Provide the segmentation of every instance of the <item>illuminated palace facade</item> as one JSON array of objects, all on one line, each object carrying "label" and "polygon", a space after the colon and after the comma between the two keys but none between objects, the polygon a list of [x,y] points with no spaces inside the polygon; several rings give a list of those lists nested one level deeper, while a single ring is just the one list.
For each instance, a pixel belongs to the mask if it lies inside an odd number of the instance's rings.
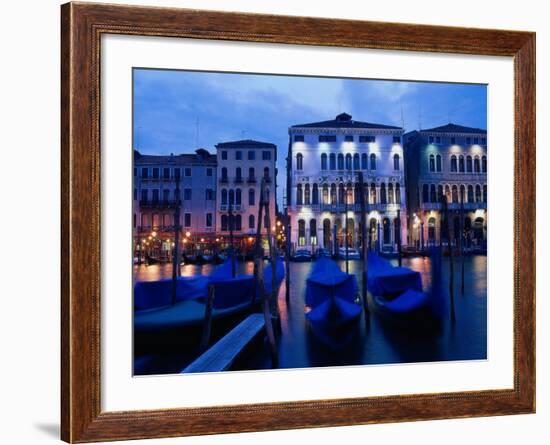
[{"label": "illuminated palace facade", "polygon": [[407,217],[404,160],[402,142],[403,129],[399,127],[352,120],[352,115],[342,113],[332,120],[291,126],[289,130],[289,148],[287,160],[287,189],[286,203],[291,222],[291,241],[293,248],[315,249],[321,247],[332,251],[345,245],[345,236],[347,232],[348,246],[358,248],[361,244],[361,205],[358,173],[363,172],[365,188],[365,200],[367,208],[368,246],[387,252],[396,252],[399,236],[404,246],[406,242],[406,221]]},{"label": "illuminated palace facade", "polygon": [[442,231],[441,223],[442,219],[441,199],[444,194],[447,198],[449,215],[449,236],[453,245],[458,245],[461,230],[464,231],[466,248],[486,249],[487,205],[487,131],[483,129],[473,128],[450,123],[443,126],[411,132],[404,135],[408,187],[409,229],[412,244],[417,247],[423,247],[439,243]]}]

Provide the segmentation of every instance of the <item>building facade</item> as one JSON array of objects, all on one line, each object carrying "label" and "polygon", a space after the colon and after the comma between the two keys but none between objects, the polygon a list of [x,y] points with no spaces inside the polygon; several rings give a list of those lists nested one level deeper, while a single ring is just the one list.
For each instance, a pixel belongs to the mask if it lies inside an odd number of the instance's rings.
[{"label": "building facade", "polygon": [[402,141],[403,129],[399,127],[352,120],[352,115],[342,113],[332,120],[291,126],[289,130],[289,147],[287,159],[287,190],[286,203],[291,222],[291,242],[294,248],[314,249],[320,247],[334,251],[346,243],[346,233],[348,246],[358,248],[361,244],[361,198],[358,173],[363,172],[364,194],[367,212],[368,247],[388,252],[396,252],[399,237],[405,245],[406,235],[406,218],[407,214],[404,164]]},{"label": "building facade", "polygon": [[[216,233],[216,156],[203,149],[199,149],[193,154],[185,154],[164,156],[156,155],[144,155],[134,150],[133,218],[134,238],[138,246],[140,242],[150,245],[149,241],[159,240],[154,244],[155,256],[161,256],[173,246],[176,204],[180,204],[180,217],[179,226],[189,241],[209,243]],[[176,185],[179,181],[179,193]]]},{"label": "building facade", "polygon": [[[217,153],[217,204],[216,210],[217,232],[222,236],[229,236],[229,211],[231,207],[234,218],[233,232],[236,239],[243,243],[252,243],[252,237],[256,232],[262,179],[265,179],[266,193],[269,203],[270,222],[273,226],[276,221],[276,174],[277,148],[274,144],[252,140],[238,140],[240,141],[224,142],[216,145]],[[240,247],[246,248],[246,244]]]},{"label": "building facade", "polygon": [[487,208],[487,131],[483,129],[473,128],[450,123],[443,126],[406,133],[404,137],[407,173],[409,217],[409,235],[411,244],[419,248],[439,243],[442,233],[442,196],[447,197],[449,216],[449,237],[454,245],[458,244],[461,232],[464,233],[466,248],[486,249]]}]

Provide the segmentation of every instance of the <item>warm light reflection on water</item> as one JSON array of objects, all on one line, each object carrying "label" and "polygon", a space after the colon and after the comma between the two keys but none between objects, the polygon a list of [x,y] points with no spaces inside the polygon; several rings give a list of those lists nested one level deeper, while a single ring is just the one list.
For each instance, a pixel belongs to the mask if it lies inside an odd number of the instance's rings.
[{"label": "warm light reflection on water", "polygon": [[[285,282],[281,286],[278,300],[281,319],[281,334],[278,339],[279,360],[281,368],[369,364],[398,363],[433,361],[481,359],[486,359],[487,298],[486,291],[487,261],[486,256],[467,256],[464,260],[464,295],[461,294],[461,257],[454,257],[456,324],[451,324],[449,317],[445,318],[440,329],[434,332],[417,332],[387,323],[379,318],[369,294],[369,312],[367,325],[362,317],[358,327],[358,333],[350,343],[337,350],[328,348],[313,335],[304,314],[305,281],[314,263],[290,263],[290,301],[285,300]],[[172,268],[170,264],[133,266],[135,280],[155,280],[172,277]],[[403,266],[409,267],[420,272],[425,289],[430,288],[430,258],[403,258]],[[270,368],[270,360],[266,350],[260,352],[247,363],[246,369]],[[210,274],[215,266],[209,265],[186,265],[181,268],[182,275]],[[444,256],[442,267],[447,302],[449,298],[449,258]],[[172,372],[171,360],[163,360],[161,366],[150,365],[147,372],[165,373]],[[350,273],[356,274],[361,289],[361,261],[349,261]],[[238,265],[239,273],[253,273],[253,262]],[[180,367],[181,363],[177,363],[174,368]],[[345,265],[341,262],[342,271]],[[391,261],[397,265],[397,260]]]}]

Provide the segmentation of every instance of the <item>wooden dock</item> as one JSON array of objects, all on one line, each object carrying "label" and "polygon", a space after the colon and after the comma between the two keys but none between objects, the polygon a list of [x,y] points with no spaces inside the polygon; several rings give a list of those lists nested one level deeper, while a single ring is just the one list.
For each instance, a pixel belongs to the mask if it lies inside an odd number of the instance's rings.
[{"label": "wooden dock", "polygon": [[215,344],[184,369],[181,373],[214,372],[224,371],[230,368],[240,354],[265,327],[265,321],[262,314],[251,314]]}]

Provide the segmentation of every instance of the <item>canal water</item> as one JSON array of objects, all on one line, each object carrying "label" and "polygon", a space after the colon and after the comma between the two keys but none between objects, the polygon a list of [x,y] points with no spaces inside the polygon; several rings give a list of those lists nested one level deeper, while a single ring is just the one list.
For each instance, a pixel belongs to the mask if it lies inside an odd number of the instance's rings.
[{"label": "canal water", "polygon": [[[319,339],[311,330],[305,316],[304,301],[306,279],[314,263],[290,263],[290,300],[286,302],[284,280],[281,287],[278,300],[281,319],[281,333],[278,337],[279,368],[295,368],[371,364],[378,364],[487,359],[487,300],[486,285],[487,267],[486,256],[473,255],[465,257],[465,273],[464,294],[461,293],[460,258],[454,258],[455,280],[454,304],[456,319],[453,323],[447,309],[440,325],[433,329],[419,329],[394,323],[384,318],[377,312],[369,293],[369,313],[366,318],[364,313],[350,342],[336,346]],[[159,356],[135,357],[134,374],[166,374],[179,372],[194,356],[181,353]],[[171,277],[171,264],[133,266],[135,280],[155,280]],[[403,258],[403,265],[421,273],[424,289],[430,289],[430,257]],[[270,369],[272,364],[266,347],[241,365],[240,369]],[[181,275],[210,274],[215,266],[209,265],[184,265]],[[446,300],[449,300],[449,258],[445,257],[441,260]],[[349,272],[356,274],[360,290],[362,285],[360,261],[349,261]],[[239,264],[240,273],[253,273],[253,263]],[[343,271],[345,264],[341,261],[340,265]],[[391,260],[396,265],[398,260]]]}]

